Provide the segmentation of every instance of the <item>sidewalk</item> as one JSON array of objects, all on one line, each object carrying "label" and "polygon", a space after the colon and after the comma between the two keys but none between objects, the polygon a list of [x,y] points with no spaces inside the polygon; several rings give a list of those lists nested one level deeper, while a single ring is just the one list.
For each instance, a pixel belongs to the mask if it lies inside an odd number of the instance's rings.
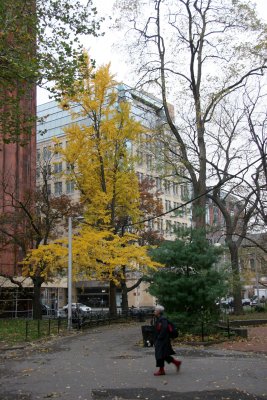
[{"label": "sidewalk", "polygon": [[[267,355],[267,325],[263,326],[255,327],[248,327],[248,339],[240,338],[236,338],[233,340],[227,340],[224,342],[212,345],[209,345],[209,348],[249,352],[262,353]],[[69,333],[65,332],[61,337],[56,337],[52,338],[48,337],[29,343],[28,342],[16,344],[9,346],[5,342],[0,342],[0,351],[3,351],[11,349],[23,349],[27,347],[37,348],[38,346],[42,346],[42,344],[48,343],[51,341],[60,341],[62,337],[69,336]],[[73,331],[72,336],[79,332]],[[141,336],[140,338],[140,344],[141,342]],[[178,341],[179,344],[179,338]]]},{"label": "sidewalk", "polygon": [[182,367],[178,375],[172,365],[166,365],[166,376],[160,377],[154,377],[155,365],[154,349],[142,347],[141,323],[132,323],[98,327],[76,334],[33,345],[20,350],[0,352],[0,400],[32,400],[52,398],[57,398],[61,400],[160,400],[221,400],[225,399],[238,400],[263,400],[267,398],[267,358],[265,354],[241,352],[230,349],[205,347],[201,346],[193,347],[176,347],[177,357],[182,360]]}]

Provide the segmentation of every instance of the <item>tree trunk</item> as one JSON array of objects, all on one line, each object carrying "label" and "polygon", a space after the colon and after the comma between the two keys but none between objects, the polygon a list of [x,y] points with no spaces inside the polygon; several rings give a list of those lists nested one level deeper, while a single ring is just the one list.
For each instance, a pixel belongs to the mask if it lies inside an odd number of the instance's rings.
[{"label": "tree trunk", "polygon": [[[205,230],[206,222],[206,195],[203,195],[203,196],[194,201],[192,205],[192,227],[196,229],[201,229]],[[196,197],[203,193],[205,193],[206,190],[203,186],[202,190],[194,190],[194,197]]]},{"label": "tree trunk", "polygon": [[117,314],[116,294],[116,286],[114,282],[112,281],[110,281],[109,290],[109,311],[111,316],[116,316]]},{"label": "tree trunk", "polygon": [[123,313],[127,313],[128,311],[128,290],[126,284],[125,267],[122,267],[123,277],[121,280],[122,299],[122,311]]},{"label": "tree trunk", "polygon": [[233,243],[228,243],[228,245],[230,252],[231,259],[232,277],[233,290],[234,304],[234,314],[238,315],[243,314],[242,299],[241,295],[242,287],[241,283],[239,270],[238,253],[238,247],[232,242]]},{"label": "tree trunk", "polygon": [[122,298],[122,312],[127,313],[128,311],[129,306],[128,305],[128,292],[126,284],[126,282],[124,281],[121,282]]},{"label": "tree trunk", "polygon": [[43,279],[39,277],[33,277],[32,279],[34,287],[33,298],[33,319],[42,319],[41,297],[41,286],[43,282]]}]

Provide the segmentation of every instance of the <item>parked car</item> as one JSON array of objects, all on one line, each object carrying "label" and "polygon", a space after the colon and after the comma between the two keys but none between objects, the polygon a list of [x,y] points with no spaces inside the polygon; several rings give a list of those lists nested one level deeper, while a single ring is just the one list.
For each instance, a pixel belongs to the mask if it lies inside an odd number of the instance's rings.
[{"label": "parked car", "polygon": [[228,297],[230,298],[222,298],[219,302],[220,306],[224,308],[232,308],[233,306],[233,297]]},{"label": "parked car", "polygon": [[138,315],[140,313],[140,309],[136,307],[133,306],[128,309],[129,313],[129,314],[133,316],[134,315]]},{"label": "parked car", "polygon": [[154,307],[147,306],[135,307],[133,307],[133,306],[129,308],[129,314],[133,316],[146,315],[152,315],[154,311]]},{"label": "parked car", "polygon": [[243,298],[242,301],[242,305],[245,306],[251,305],[251,300],[248,298]]},{"label": "parked car", "polygon": [[251,301],[251,306],[254,306],[258,305],[258,296],[254,296]]},{"label": "parked car", "polygon": [[140,309],[144,314],[152,315],[154,313],[155,307],[151,306],[141,306]]},{"label": "parked car", "polygon": [[[91,307],[85,305],[81,303],[72,303],[71,308],[72,308],[72,312],[76,311],[80,313],[81,315],[85,316],[90,314],[92,310]],[[68,311],[68,304],[64,306],[63,309],[67,314]]]},{"label": "parked car", "polygon": [[55,311],[55,316],[58,318],[66,318],[67,316],[66,310],[60,309],[56,310]]}]

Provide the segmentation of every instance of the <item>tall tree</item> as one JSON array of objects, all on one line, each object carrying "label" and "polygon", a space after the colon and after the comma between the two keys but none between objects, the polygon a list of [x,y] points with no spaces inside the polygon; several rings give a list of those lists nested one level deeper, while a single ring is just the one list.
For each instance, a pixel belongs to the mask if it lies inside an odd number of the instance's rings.
[{"label": "tall tree", "polygon": [[[73,95],[65,96],[62,105],[64,109],[68,108],[74,117],[82,117],[87,119],[87,123],[83,125],[76,123],[65,129],[68,145],[66,149],[59,150],[65,160],[71,167],[68,173],[68,177],[74,180],[81,195],[81,200],[85,210],[84,214],[85,222],[98,232],[109,231],[112,241],[118,240],[117,236],[123,236],[125,223],[130,219],[133,223],[137,221],[140,215],[138,181],[134,169],[134,157],[131,148],[140,137],[144,130],[140,123],[136,122],[130,114],[130,105],[126,102],[119,98],[117,84],[110,72],[110,66],[106,65],[95,70],[89,62],[87,72],[87,78],[76,82],[73,88]],[[125,268],[130,266],[120,264],[117,269],[107,274],[110,281],[110,313],[116,313],[116,299],[115,295],[116,285],[121,275],[121,268]],[[125,239],[121,238],[122,244]]]},{"label": "tall tree", "polygon": [[67,90],[77,73],[80,66],[83,62],[82,46],[79,39],[83,35],[92,35],[97,36],[100,28],[99,24],[101,20],[97,18],[97,12],[91,0],[88,1],[86,7],[78,1],[68,0],[16,0],[12,1],[3,0],[0,4],[0,125],[1,139],[6,143],[20,141],[23,145],[31,133],[37,117],[23,107],[23,101],[29,101],[32,94],[32,89],[37,85],[46,87],[54,92],[51,82],[56,81],[61,89]]},{"label": "tall tree", "polygon": [[179,316],[179,322],[182,330],[182,323],[194,324],[201,319],[204,315],[210,317],[218,317],[218,311],[215,306],[216,300],[226,294],[226,277],[224,273],[216,268],[221,249],[212,245],[207,241],[204,233],[199,230],[194,230],[185,238],[178,238],[174,241],[165,241],[156,249],[152,251],[152,257],[167,267],[152,274],[152,282],[149,289],[151,294],[157,297],[158,301],[165,306],[168,313]]},{"label": "tall tree", "polygon": [[[179,145],[181,161],[188,171],[193,189],[193,197],[197,198],[193,204],[193,222],[196,227],[205,227],[205,211],[207,182],[209,178],[207,171],[207,161],[206,130],[218,105],[225,97],[246,83],[249,77],[262,74],[265,67],[264,49],[258,47],[260,35],[264,35],[266,28],[258,19],[253,9],[247,2],[226,0],[223,4],[220,0],[195,1],[191,0],[167,1],[157,0],[153,3],[146,1],[141,3],[136,1],[129,7],[127,2],[116,2],[122,17],[118,18],[118,24],[122,21],[121,26],[131,27],[128,48],[131,58],[136,60],[136,68],[140,78],[138,84],[153,86],[161,94],[164,111],[169,126]],[[168,106],[168,101],[175,104],[177,113],[175,122]],[[139,60],[136,54],[140,55]]]},{"label": "tall tree", "polygon": [[[247,1],[217,0],[194,1],[190,0],[178,0],[177,2],[157,0],[153,2],[134,2],[130,8],[126,2],[116,2],[121,13],[124,27],[128,23],[133,40],[128,48],[132,57],[135,52],[136,68],[139,73],[138,85],[154,87],[161,95],[166,119],[171,131],[179,146],[180,161],[188,172],[188,178],[192,186],[192,218],[194,227],[205,227],[206,189],[217,188],[219,183],[222,187],[231,174],[235,176],[236,168],[233,162],[224,164],[226,181],[215,174],[212,166],[212,158],[218,156],[217,150],[220,137],[213,134],[213,142],[211,142],[211,133],[215,122],[215,113],[224,100],[263,75],[266,67],[266,47],[264,43],[266,35],[266,26],[258,19],[252,6]],[[174,103],[176,111],[175,121],[168,107],[168,102]],[[233,275],[238,275],[236,263],[233,256]],[[241,308],[241,297],[236,290],[238,308]],[[231,253],[231,245],[229,240],[229,248]],[[118,18],[118,25],[122,21]],[[222,204],[218,200],[216,205]],[[142,55],[139,59],[136,54]],[[233,158],[237,159],[237,153]],[[241,286],[239,281],[237,288]]]},{"label": "tall tree", "polygon": [[[243,240],[247,234],[253,227],[254,222],[257,211],[258,200],[250,176],[254,174],[256,170],[256,166],[259,160],[255,159],[255,151],[250,144],[250,137],[248,133],[248,125],[246,121],[242,97],[242,91],[240,91],[238,96],[234,93],[223,100],[214,112],[213,119],[213,123],[207,128],[207,146],[213,150],[207,158],[208,171],[210,175],[217,184],[212,187],[207,195],[212,201],[213,205],[218,208],[223,216],[221,222],[214,223],[210,231],[211,237],[214,230],[217,230],[216,236],[218,241],[225,242],[229,250],[232,270],[232,285],[234,297],[234,310],[238,314],[243,312],[241,297],[241,293],[242,283],[240,279],[240,270],[238,253]],[[242,142],[240,139],[242,134]]]},{"label": "tall tree", "polygon": [[257,163],[257,167],[252,175],[252,180],[255,191],[255,195],[258,201],[257,204],[257,208],[258,214],[257,223],[260,229],[265,230],[267,223],[267,198],[266,194],[267,184],[267,152],[266,113],[266,86],[259,81],[257,85],[250,91],[247,90],[244,97],[243,106],[246,119],[247,131],[249,132],[250,142],[250,146],[254,148],[254,157],[259,157],[259,162]]}]

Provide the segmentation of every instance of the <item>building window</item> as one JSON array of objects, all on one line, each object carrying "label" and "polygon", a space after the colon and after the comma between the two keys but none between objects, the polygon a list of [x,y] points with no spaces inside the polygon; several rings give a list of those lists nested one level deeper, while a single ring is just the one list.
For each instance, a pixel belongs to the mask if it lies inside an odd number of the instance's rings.
[{"label": "building window", "polygon": [[165,180],[164,183],[165,192],[168,194],[170,194],[171,186],[171,182],[167,180]]},{"label": "building window", "polygon": [[54,185],[55,192],[55,196],[59,196],[62,195],[62,182],[56,182]]},{"label": "building window", "polygon": [[137,164],[138,166],[142,166],[143,162],[143,153],[139,150],[138,149],[136,154],[137,156]]},{"label": "building window", "polygon": [[173,194],[176,196],[180,195],[179,194],[179,187],[178,183],[173,183]]},{"label": "building window", "polygon": [[219,222],[219,211],[217,207],[214,207],[213,210],[213,223],[217,225]]},{"label": "building window", "polygon": [[148,227],[150,230],[154,230],[154,220],[150,220],[149,222],[148,220]]},{"label": "building window", "polygon": [[181,185],[181,199],[184,200],[188,200],[188,190],[187,185]]},{"label": "building window", "polygon": [[74,193],[75,186],[74,181],[66,181],[66,193],[69,194]]},{"label": "building window", "polygon": [[144,179],[144,174],[140,172],[139,175],[139,182],[142,182]]},{"label": "building window", "polygon": [[156,224],[157,222],[157,230],[161,232],[163,232],[164,229],[163,224],[163,219],[157,219]]},{"label": "building window", "polygon": [[54,163],[54,172],[55,174],[63,172],[62,171],[62,162],[57,162],[59,163]]},{"label": "building window", "polygon": [[167,233],[171,233],[172,231],[172,222],[170,220],[166,220],[166,231]]},{"label": "building window", "polygon": [[63,143],[58,143],[54,145],[54,153],[56,157],[59,157],[60,155],[59,150],[63,147],[62,144]]},{"label": "building window", "polygon": [[156,186],[157,190],[161,190],[162,188],[162,179],[158,177],[156,179]]},{"label": "building window", "polygon": [[67,172],[73,171],[74,169],[74,165],[72,163],[66,162],[66,168]]},{"label": "building window", "polygon": [[44,147],[43,150],[43,158],[45,161],[50,159],[51,157],[51,152],[49,148],[48,147]]},{"label": "building window", "polygon": [[152,155],[148,154],[146,154],[146,166],[148,170],[151,170],[152,168]]},{"label": "building window", "polygon": [[171,202],[170,200],[165,200],[165,211],[170,211],[172,209]]}]

